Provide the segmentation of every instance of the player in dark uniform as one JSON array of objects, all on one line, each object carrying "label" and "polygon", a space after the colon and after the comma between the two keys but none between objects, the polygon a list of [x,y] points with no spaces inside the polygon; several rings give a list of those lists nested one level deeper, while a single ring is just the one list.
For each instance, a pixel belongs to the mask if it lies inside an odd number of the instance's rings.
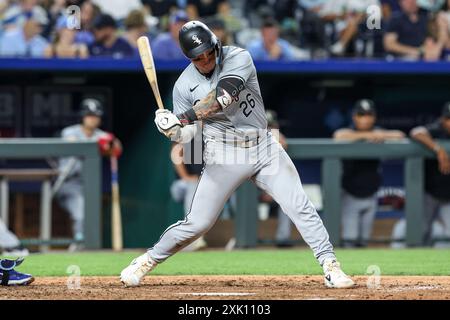
[{"label": "player in dark uniform", "polygon": [[[426,226],[423,237],[424,243],[429,244],[433,241],[433,233],[439,233],[446,238],[450,238],[450,158],[446,150],[439,145],[437,139],[446,140],[450,140],[450,102],[447,102],[443,108],[441,116],[438,120],[425,126],[419,126],[411,130],[410,134],[411,138],[421,143],[436,154],[436,159],[427,159],[425,162],[425,207],[424,222]],[[394,226],[392,238],[397,240],[405,238],[406,230],[406,222],[403,218]],[[439,219],[443,229],[441,233],[435,224]]]}]

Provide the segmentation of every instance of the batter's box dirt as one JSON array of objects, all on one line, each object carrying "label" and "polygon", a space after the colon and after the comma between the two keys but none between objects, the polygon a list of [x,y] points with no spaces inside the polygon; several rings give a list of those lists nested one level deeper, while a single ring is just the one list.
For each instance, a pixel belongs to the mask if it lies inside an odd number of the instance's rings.
[{"label": "batter's box dirt", "polygon": [[250,300],[275,300],[279,299],[294,300],[302,299],[309,300],[364,299],[382,300],[391,299],[429,299],[450,300],[450,276],[381,276],[378,288],[367,288],[368,276],[355,276],[356,286],[350,289],[328,289],[324,287],[322,276],[147,276],[141,287],[133,288],[124,288],[117,277],[81,277],[79,289],[69,289],[71,284],[69,278],[63,277],[38,277],[33,284],[27,287],[0,287],[0,299],[78,299],[82,300],[105,299],[124,299],[193,300],[212,299],[237,300],[241,299]]}]

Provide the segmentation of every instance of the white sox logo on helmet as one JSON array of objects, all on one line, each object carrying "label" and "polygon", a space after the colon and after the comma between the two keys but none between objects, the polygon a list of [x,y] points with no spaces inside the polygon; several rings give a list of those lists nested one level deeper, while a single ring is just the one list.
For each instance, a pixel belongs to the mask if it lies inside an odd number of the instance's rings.
[{"label": "white sox logo on helmet", "polygon": [[197,35],[193,35],[192,38],[192,39],[194,42],[195,43],[200,45],[201,44],[202,44],[201,38],[200,40]]}]

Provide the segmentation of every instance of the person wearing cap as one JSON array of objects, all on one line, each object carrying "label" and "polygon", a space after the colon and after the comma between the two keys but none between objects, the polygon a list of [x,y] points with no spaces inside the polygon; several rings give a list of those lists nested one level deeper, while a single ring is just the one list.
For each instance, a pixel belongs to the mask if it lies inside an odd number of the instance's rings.
[{"label": "person wearing cap", "polygon": [[225,46],[234,45],[233,40],[231,35],[226,28],[226,25],[223,19],[214,17],[215,18],[205,19],[205,23],[221,42],[222,45]]},{"label": "person wearing cap", "polygon": [[263,21],[261,28],[262,39],[258,39],[253,41],[248,44],[247,48],[254,60],[268,60],[273,61],[290,60],[294,60],[294,54],[292,49],[292,45],[287,41],[279,38],[279,26],[276,20],[272,18],[268,18]]},{"label": "person wearing cap", "polygon": [[137,46],[137,41],[139,37],[146,35],[149,30],[145,20],[145,16],[141,10],[134,10],[129,13],[124,22],[124,24],[126,31],[124,37],[133,48],[137,57],[139,57],[139,54]]},{"label": "person wearing cap", "polygon": [[82,43],[88,46],[95,42],[95,37],[93,33],[93,24],[97,16],[99,16],[101,12],[100,8],[89,0],[85,0],[81,5],[80,18],[80,29],[78,29],[75,38],[75,43]]},{"label": "person wearing cap", "polygon": [[6,9],[4,14],[0,22],[0,28],[6,30],[18,29],[22,29],[27,21],[32,20],[37,21],[39,25],[44,26],[48,25],[49,21],[47,13],[44,8],[43,8],[38,4],[38,0],[20,0],[11,4],[9,8]]},{"label": "person wearing cap", "polygon": [[89,47],[90,56],[95,57],[111,57],[117,59],[134,56],[135,52],[129,43],[124,39],[117,35],[117,24],[112,16],[105,14],[101,14],[95,18],[93,25],[95,41]]},{"label": "person wearing cap", "polygon": [[[436,159],[425,159],[425,199],[424,222],[426,227],[424,231],[423,239],[425,244],[430,244],[439,233],[443,236],[449,238],[450,236],[450,158],[448,152],[439,144],[439,140],[450,140],[450,102],[447,102],[443,107],[440,118],[434,122],[424,126],[417,126],[410,131],[410,137],[415,141],[420,143],[430,150],[436,155]],[[392,237],[394,240],[393,247],[399,247],[406,235],[406,221],[403,219],[398,221],[394,227]],[[439,223],[443,228],[442,232],[438,232],[437,233]]]},{"label": "person wearing cap", "polygon": [[225,0],[186,0],[186,11],[191,21],[192,20],[196,20],[201,19],[206,17],[210,17],[218,15],[223,16],[229,16],[231,9],[229,1]]},{"label": "person wearing cap", "polygon": [[[343,160],[343,166],[342,185],[343,189],[342,202],[342,242],[345,247],[366,246],[371,236],[372,228],[377,208],[377,200],[376,193],[380,186],[382,181],[380,161],[369,159],[367,160]],[[376,121],[376,113],[375,104],[372,100],[362,99],[355,103],[352,113],[352,125],[347,128],[343,128],[336,131],[333,136],[335,140],[350,141],[354,142],[363,141],[371,143],[381,143],[387,140],[396,140],[405,138],[405,134],[398,130],[389,130],[383,129],[375,125]]]},{"label": "person wearing cap", "polygon": [[61,16],[56,22],[54,39],[52,43],[46,48],[44,52],[44,56],[48,58],[87,58],[89,55],[88,49],[86,45],[79,43],[75,43],[75,38],[78,30],[69,27],[67,16]]},{"label": "person wearing cap", "polygon": [[153,40],[152,45],[152,49],[153,55],[155,59],[168,60],[185,60],[186,58],[183,53],[179,45],[178,39],[178,35],[181,28],[185,23],[189,21],[186,12],[179,10],[171,14],[169,22],[169,32],[163,33],[159,35]]},{"label": "person wearing cap", "polygon": [[30,18],[20,27],[6,30],[0,38],[0,56],[9,57],[43,57],[44,51],[48,44],[47,40],[40,35],[42,31],[42,26],[39,21],[35,20],[34,18]]},{"label": "person wearing cap", "polygon": [[[62,183],[57,191],[56,196],[59,203],[70,215],[73,223],[72,227],[74,242],[69,248],[70,251],[74,251],[80,248],[80,244],[84,239],[84,209],[83,182],[81,178],[82,167],[82,163],[81,159],[73,157],[60,158],[59,165],[60,176],[57,181],[62,179]],[[119,140],[103,130],[99,129],[104,111],[99,99],[87,98],[81,102],[81,123],[67,127],[62,130],[61,137],[66,140],[71,141],[97,141],[103,156],[112,153],[119,155],[123,149]],[[105,137],[112,139],[111,144],[99,143]]]}]

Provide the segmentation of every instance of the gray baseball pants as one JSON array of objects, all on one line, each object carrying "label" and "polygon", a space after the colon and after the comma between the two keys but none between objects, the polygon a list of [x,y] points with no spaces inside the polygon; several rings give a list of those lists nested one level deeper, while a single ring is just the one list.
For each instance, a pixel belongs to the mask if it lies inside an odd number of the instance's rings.
[{"label": "gray baseball pants", "polygon": [[207,140],[205,146],[204,159],[205,165],[201,176],[189,211],[184,219],[168,227],[154,246],[148,250],[149,256],[158,263],[162,262],[191,243],[209,230],[215,223],[226,201],[240,184],[249,179],[253,180],[256,185],[268,193],[280,206],[293,222],[321,265],[328,258],[335,258],[334,250],[322,221],[314,207],[307,197],[303,189],[299,175],[292,161],[278,142],[274,139],[270,133],[265,133],[258,144],[248,148],[241,147],[219,141]]},{"label": "gray baseball pants", "polygon": [[57,194],[59,204],[69,213],[72,221],[72,227],[73,235],[76,240],[83,240],[84,236],[84,203],[83,186],[82,182],[77,179],[70,179],[63,183],[60,189]]},{"label": "gray baseball pants", "polygon": [[370,239],[377,208],[377,199],[375,194],[369,197],[363,198],[358,198],[344,191],[342,199],[342,238],[344,242],[354,243],[361,240],[363,243],[367,243]]}]

